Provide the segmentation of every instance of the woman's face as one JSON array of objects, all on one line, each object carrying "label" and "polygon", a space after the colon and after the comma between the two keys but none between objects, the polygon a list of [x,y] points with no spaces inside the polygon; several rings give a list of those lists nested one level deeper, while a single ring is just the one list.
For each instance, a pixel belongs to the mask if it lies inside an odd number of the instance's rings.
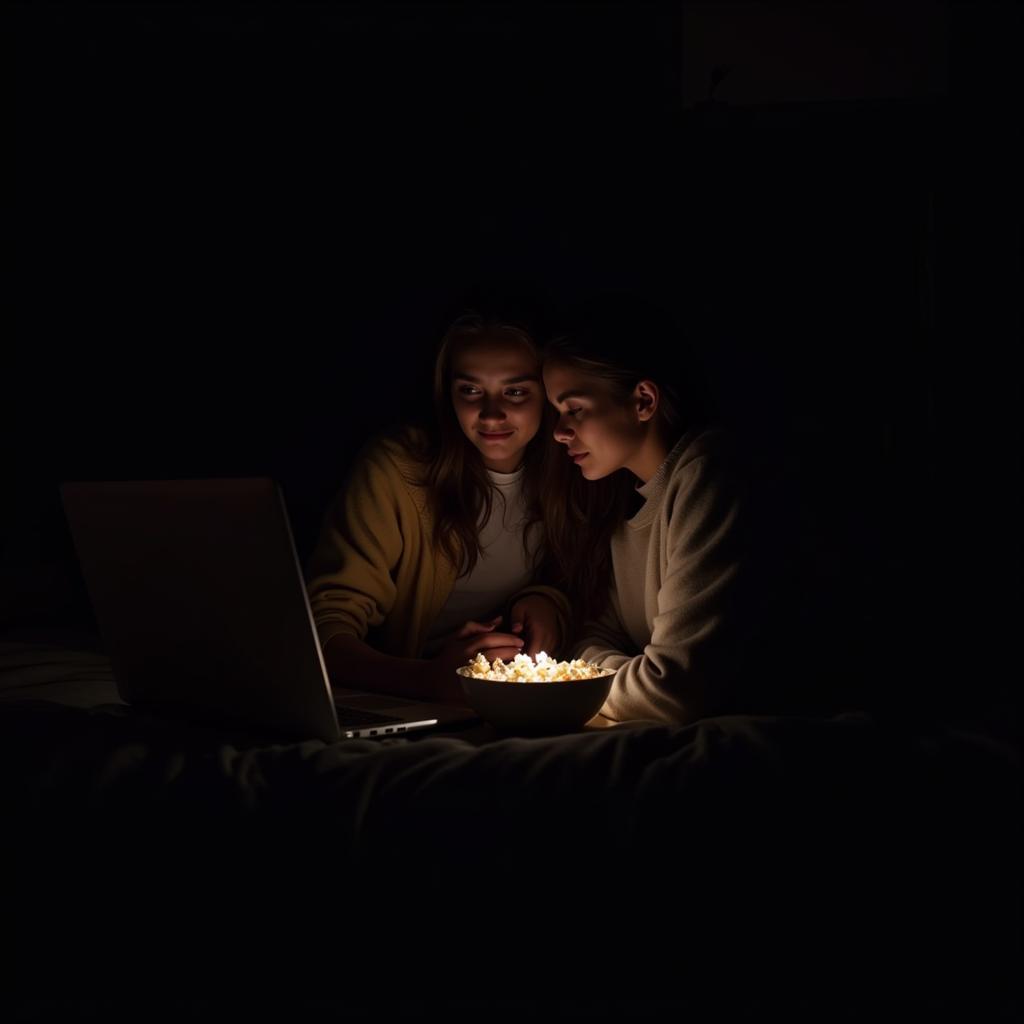
[{"label": "woman's face", "polygon": [[632,402],[624,400],[606,381],[565,365],[550,363],[543,368],[543,381],[548,400],[554,405],[559,415],[554,434],[555,440],[566,445],[569,457],[579,466],[582,474],[587,480],[598,480],[622,468],[632,469],[640,456],[647,434]]},{"label": "woman's face", "polygon": [[466,437],[481,452],[485,466],[490,470],[507,473],[515,470],[522,461],[524,450],[540,429],[544,407],[544,397],[538,360],[527,346],[514,340],[497,338],[475,341],[460,349],[453,358],[451,392],[455,414]]}]

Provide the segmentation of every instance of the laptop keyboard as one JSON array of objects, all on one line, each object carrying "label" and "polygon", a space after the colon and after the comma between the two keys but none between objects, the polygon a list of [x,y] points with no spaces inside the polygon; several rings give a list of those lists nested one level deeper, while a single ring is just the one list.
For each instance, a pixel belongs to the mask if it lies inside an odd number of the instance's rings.
[{"label": "laptop keyboard", "polygon": [[339,724],[343,726],[352,726],[357,727],[362,726],[402,722],[401,718],[369,711],[347,707],[336,707]]}]

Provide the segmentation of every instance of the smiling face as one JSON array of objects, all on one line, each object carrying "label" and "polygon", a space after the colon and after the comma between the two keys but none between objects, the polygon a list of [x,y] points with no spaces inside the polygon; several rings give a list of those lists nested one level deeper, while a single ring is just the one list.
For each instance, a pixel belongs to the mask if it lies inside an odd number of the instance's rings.
[{"label": "smiling face", "polygon": [[625,467],[646,482],[657,469],[667,452],[653,425],[653,417],[658,401],[657,387],[648,381],[641,381],[631,394],[623,395],[612,382],[586,373],[568,364],[554,362],[544,366],[543,379],[548,400],[554,405],[559,415],[554,434],[555,440],[565,445],[569,456],[580,468],[582,475],[589,480],[599,480]]},{"label": "smiling face", "polygon": [[524,450],[540,429],[544,408],[544,400],[538,359],[528,346],[514,339],[496,336],[472,341],[459,349],[452,358],[451,395],[455,415],[465,436],[481,453],[485,466],[490,470],[507,473],[514,471],[522,461]]}]

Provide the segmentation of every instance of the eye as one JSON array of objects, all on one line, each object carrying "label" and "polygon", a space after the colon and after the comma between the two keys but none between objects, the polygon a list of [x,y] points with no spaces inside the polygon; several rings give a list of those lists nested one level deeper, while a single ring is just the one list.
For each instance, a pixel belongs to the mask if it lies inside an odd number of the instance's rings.
[{"label": "eye", "polygon": [[530,393],[528,389],[522,388],[509,388],[505,393],[507,397],[518,399],[529,397]]},{"label": "eye", "polygon": [[582,407],[578,407],[574,408],[567,408],[567,414],[579,420],[580,415],[583,411]]},{"label": "eye", "polygon": [[461,384],[457,386],[457,392],[459,396],[469,398],[477,397],[481,392],[479,388],[470,384]]}]

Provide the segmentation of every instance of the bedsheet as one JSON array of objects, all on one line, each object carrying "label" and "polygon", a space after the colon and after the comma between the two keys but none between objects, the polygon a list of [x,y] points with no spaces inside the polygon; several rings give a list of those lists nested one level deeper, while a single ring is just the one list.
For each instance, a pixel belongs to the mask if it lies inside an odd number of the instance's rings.
[{"label": "bedsheet", "polygon": [[[675,1012],[699,999],[779,998],[791,1011],[800,992],[865,1001],[893,984],[918,1011],[949,1004],[1005,1006],[1018,937],[1017,830],[1019,759],[1013,743],[954,723],[889,721],[857,711],[826,717],[722,715],[682,728],[650,724],[544,739],[505,738],[478,747],[455,736],[274,744],[142,713],[120,704],[103,654],[50,643],[0,643],[0,767],[10,918],[19,936],[18,998],[109,998],[110,993],[188,992],[286,1008],[306,999],[371,1012],[375,992],[393,989],[398,970],[404,992],[476,1014],[480,1007],[565,1006]],[[41,965],[59,964],[58,979],[27,984]]]}]

